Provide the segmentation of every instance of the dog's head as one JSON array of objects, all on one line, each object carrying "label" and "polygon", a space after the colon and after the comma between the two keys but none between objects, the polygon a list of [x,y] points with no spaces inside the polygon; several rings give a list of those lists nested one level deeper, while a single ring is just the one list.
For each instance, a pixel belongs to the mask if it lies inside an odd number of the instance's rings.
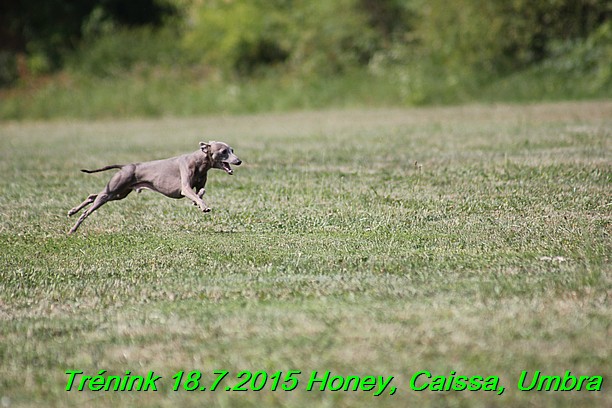
[{"label": "dog's head", "polygon": [[222,142],[210,141],[212,142],[200,142],[200,148],[212,161],[212,167],[215,168],[224,170],[227,174],[232,175],[233,171],[230,164],[238,166],[243,162],[234,154],[232,147]]}]

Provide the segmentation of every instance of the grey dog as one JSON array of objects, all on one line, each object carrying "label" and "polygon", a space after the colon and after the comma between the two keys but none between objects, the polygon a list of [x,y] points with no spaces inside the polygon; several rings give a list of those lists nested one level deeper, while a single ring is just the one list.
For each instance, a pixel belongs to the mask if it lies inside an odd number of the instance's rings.
[{"label": "grey dog", "polygon": [[241,161],[234,153],[232,148],[225,143],[213,141],[209,142],[200,142],[198,150],[192,153],[166,159],[121,165],[111,165],[95,170],[80,170],[87,173],[92,173],[115,169],[120,169],[110,180],[104,189],[99,194],[91,194],[79,205],[73,208],[68,212],[68,216],[74,215],[88,205],[93,204],[80,217],[68,233],[73,234],[85,219],[93,212],[108,201],[120,200],[124,198],[133,190],[149,189],[160,193],[168,197],[177,199],[187,197],[204,212],[211,211],[201,198],[204,196],[208,170],[212,168],[223,169],[227,174],[232,175],[233,171],[230,165],[241,165]]}]

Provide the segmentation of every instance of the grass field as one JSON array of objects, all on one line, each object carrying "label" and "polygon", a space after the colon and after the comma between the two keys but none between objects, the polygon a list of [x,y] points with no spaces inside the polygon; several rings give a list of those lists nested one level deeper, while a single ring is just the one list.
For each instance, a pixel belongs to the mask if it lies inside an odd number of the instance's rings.
[{"label": "grass field", "polygon": [[[533,105],[331,111],[176,119],[105,121],[3,122],[0,126],[0,373],[0,406],[160,406],[266,406],[313,407],[398,406],[466,407],[525,406],[541,407],[612,406],[611,322],[612,101]],[[111,173],[85,175],[77,169],[167,157],[197,149],[199,140],[222,140],[231,144],[244,163],[231,178],[221,171],[210,172],[205,199],[214,211],[204,215],[188,202],[146,192],[106,205],[87,219],[74,237],[65,235],[75,220],[66,218],[66,211],[105,185]],[[67,370],[80,370],[89,375],[147,374],[150,370],[161,376],[158,392],[66,391]],[[436,375],[498,376],[505,393],[481,391],[412,391],[411,376],[424,369]],[[517,383],[522,370],[561,376],[568,370],[574,375],[603,376],[602,391],[518,391]],[[394,395],[357,391],[306,391],[311,372],[348,376],[393,376]],[[226,392],[241,370],[268,372],[300,370],[299,384],[294,391],[271,391],[270,380],[262,391]],[[202,371],[201,384],[209,387],[215,370],[230,371],[217,391],[172,391],[174,373]]]}]

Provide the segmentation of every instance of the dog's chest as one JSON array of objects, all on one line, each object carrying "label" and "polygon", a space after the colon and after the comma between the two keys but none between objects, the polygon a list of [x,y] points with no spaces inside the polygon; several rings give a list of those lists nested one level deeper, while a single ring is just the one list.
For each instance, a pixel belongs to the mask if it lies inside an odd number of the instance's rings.
[{"label": "dog's chest", "polygon": [[200,188],[204,187],[205,184],[207,179],[207,174],[208,168],[209,167],[204,164],[203,164],[196,167],[193,177],[193,182],[194,186],[196,186]]}]

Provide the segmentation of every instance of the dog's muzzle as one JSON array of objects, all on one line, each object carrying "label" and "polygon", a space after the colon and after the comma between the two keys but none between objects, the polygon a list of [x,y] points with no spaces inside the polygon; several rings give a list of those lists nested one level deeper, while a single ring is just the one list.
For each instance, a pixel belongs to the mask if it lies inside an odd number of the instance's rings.
[{"label": "dog's muzzle", "polygon": [[[230,165],[230,162],[222,162],[222,168],[227,174],[232,175],[233,175],[233,171]],[[242,164],[242,161],[238,159],[231,161],[231,164],[238,166]]]}]

